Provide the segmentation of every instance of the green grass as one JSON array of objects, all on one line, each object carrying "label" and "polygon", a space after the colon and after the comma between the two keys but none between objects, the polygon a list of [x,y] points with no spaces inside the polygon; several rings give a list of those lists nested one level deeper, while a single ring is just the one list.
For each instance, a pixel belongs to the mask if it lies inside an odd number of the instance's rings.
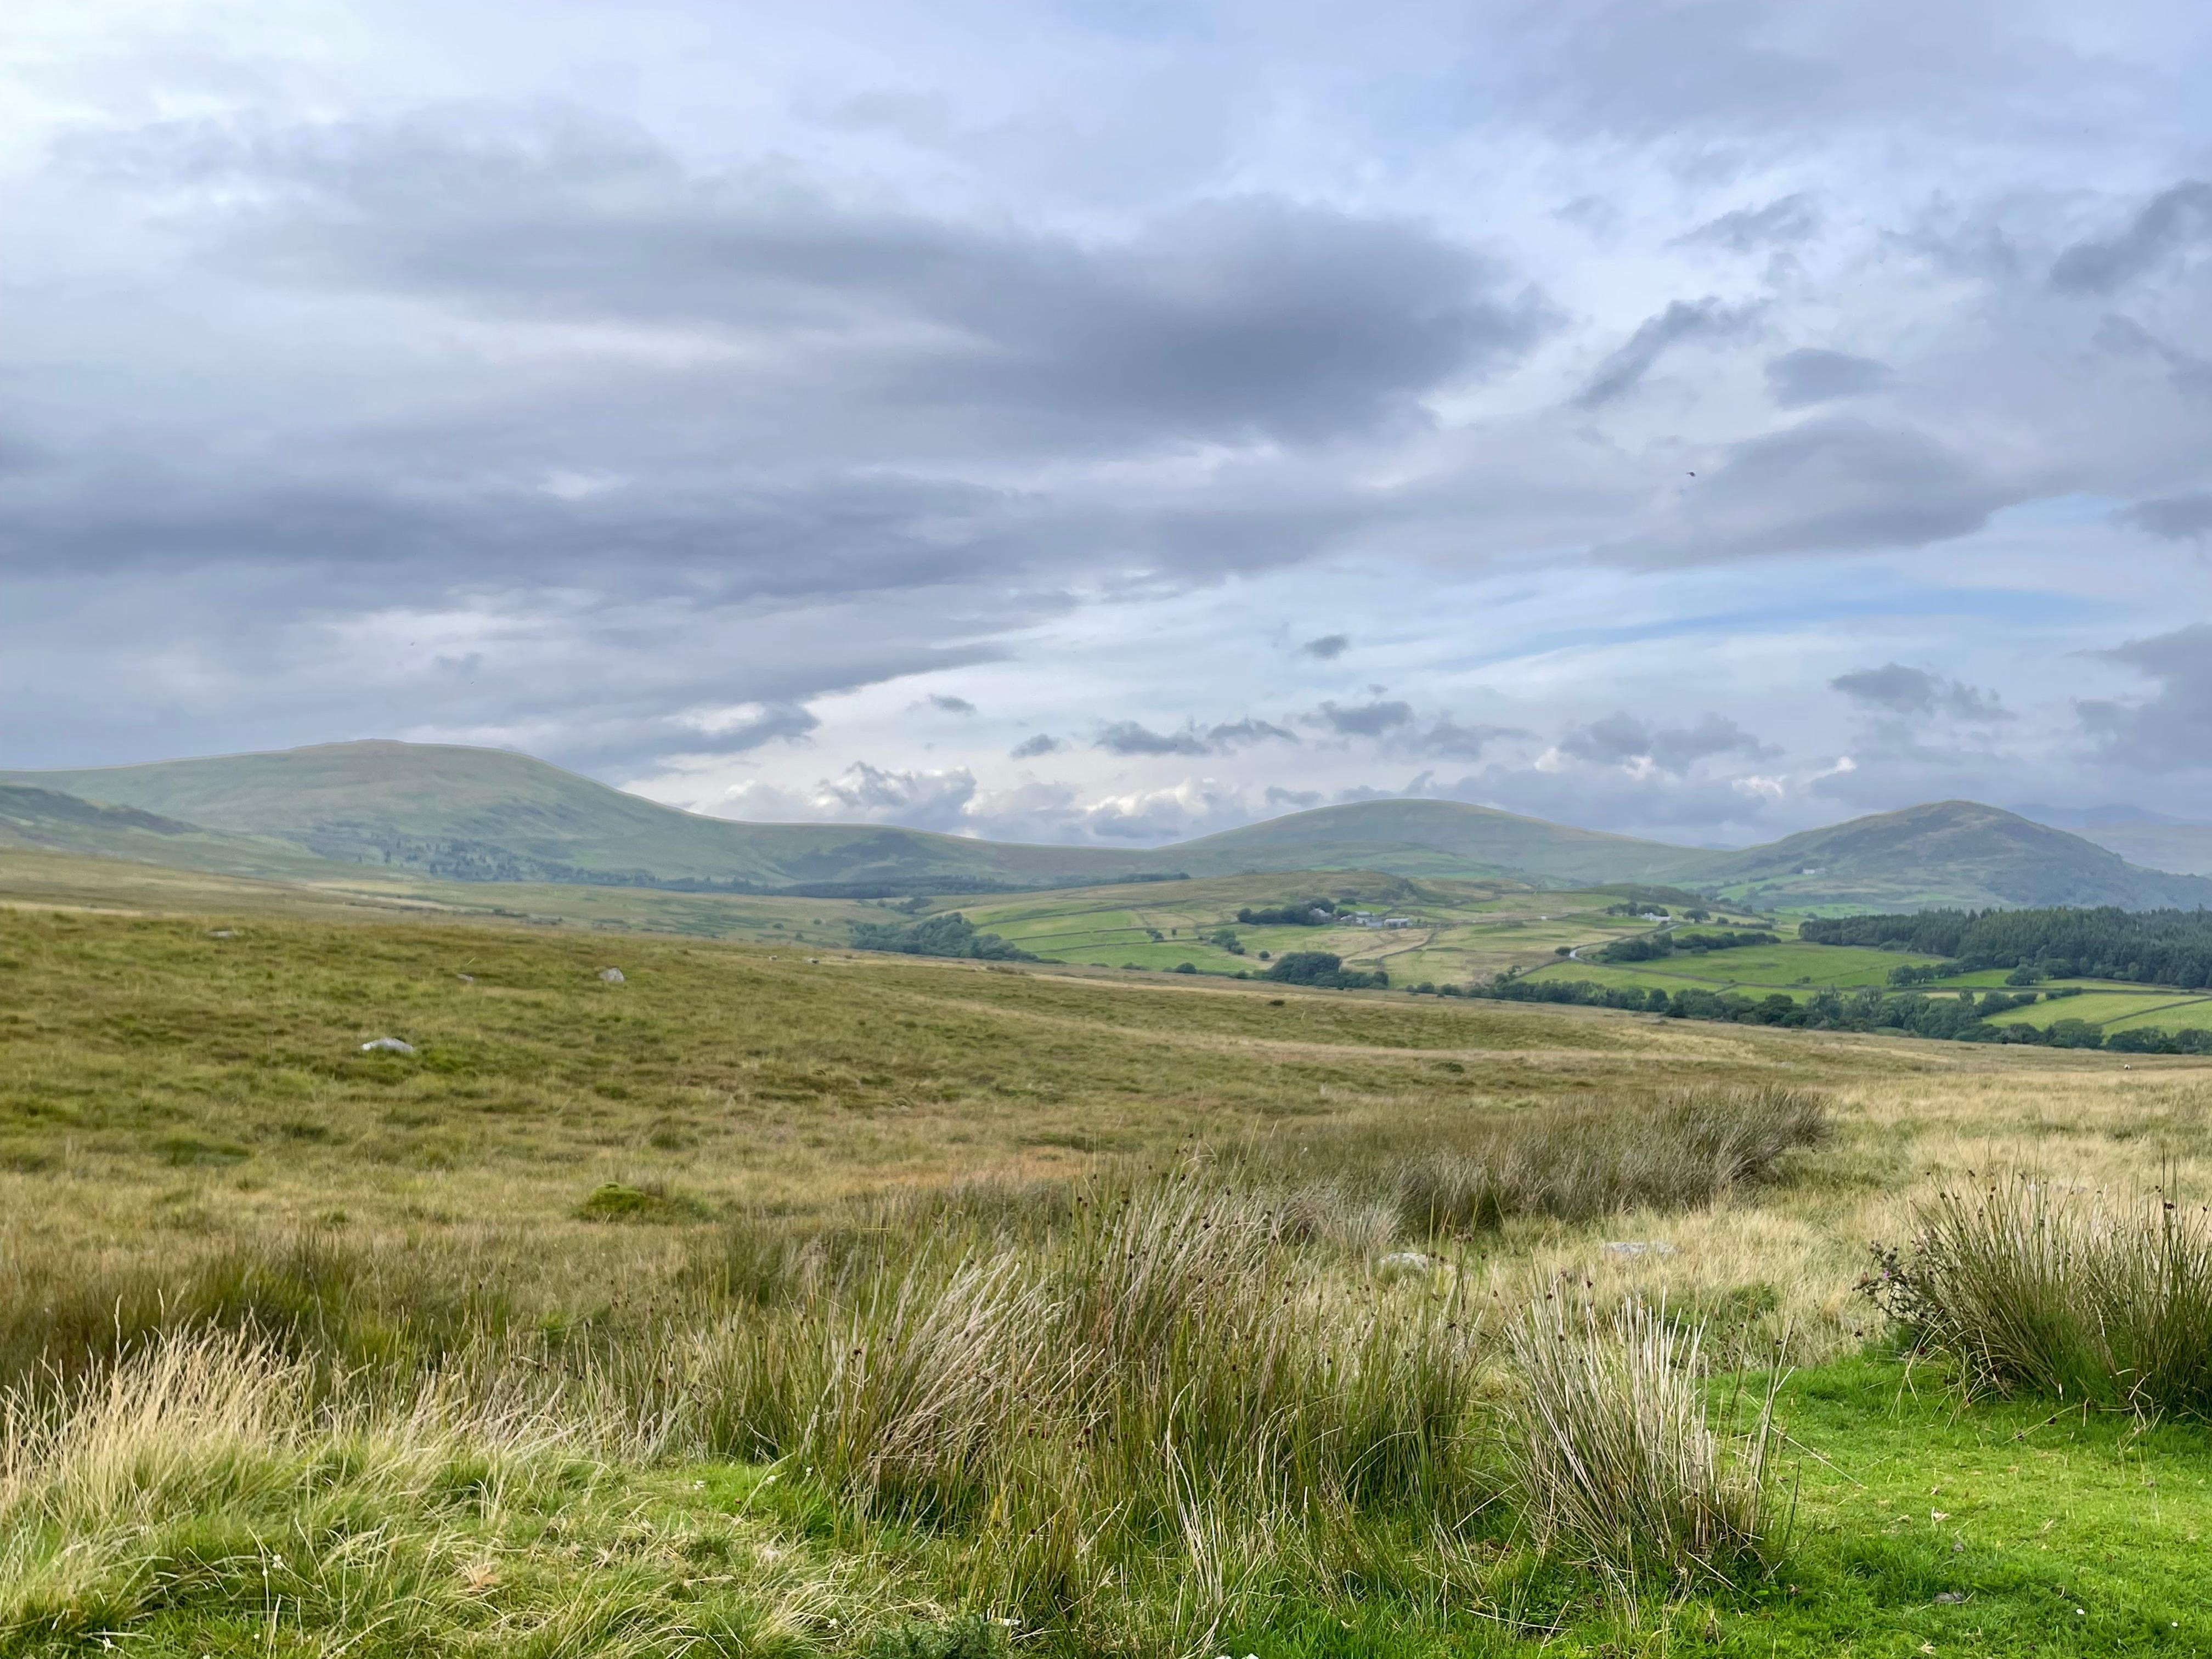
[{"label": "green grass", "polygon": [[[1187,961],[1201,974],[1263,973],[1261,951],[1328,951],[1360,969],[1382,968],[1401,986],[1421,982],[1465,984],[1510,967],[1530,968],[1551,960],[1558,946],[1589,945],[1647,930],[1650,923],[1602,914],[1621,902],[1617,893],[1533,890],[1516,883],[1423,879],[1358,872],[1310,872],[1231,877],[994,900],[940,899],[938,908],[957,908],[976,925],[1050,960],[1169,970]],[[1235,922],[1236,913],[1317,896],[1390,915],[1405,915],[1419,925],[1403,930],[1336,927],[1252,927]],[[1208,941],[1224,926],[1234,932],[1246,953],[1241,957]]]},{"label": "green grass", "polygon": [[2030,1024],[2042,1029],[2060,1019],[2080,1019],[2112,1030],[2124,1025],[2156,1024],[2175,1029],[2212,1024],[2206,1018],[2207,998],[2203,994],[2142,986],[2129,992],[2091,992],[2037,1003],[1994,1016],[1990,1023],[2000,1024]]}]

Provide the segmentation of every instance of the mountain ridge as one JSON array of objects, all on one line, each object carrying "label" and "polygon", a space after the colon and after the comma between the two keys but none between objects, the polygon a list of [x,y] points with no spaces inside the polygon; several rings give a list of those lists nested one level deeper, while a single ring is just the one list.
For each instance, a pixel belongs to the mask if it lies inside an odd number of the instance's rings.
[{"label": "mountain ridge", "polygon": [[2139,867],[2093,841],[1978,802],[1938,802],[1860,817],[1735,852],[1682,848],[1448,800],[1394,799],[1318,808],[1145,851],[990,842],[896,826],[748,823],[671,808],[513,751],[372,740],[282,751],[70,771],[0,773],[0,787],[39,806],[35,831],[18,824],[13,836],[60,846],[70,836],[130,843],[85,848],[158,860],[164,837],[234,868],[256,854],[388,866],[447,878],[766,892],[820,889],[955,891],[1060,887],[1173,876],[1352,868],[1407,877],[1509,878],[1560,887],[1634,881],[1692,887],[1771,907],[1814,909],[2110,903],[2133,909],[2212,904],[2212,879]]}]

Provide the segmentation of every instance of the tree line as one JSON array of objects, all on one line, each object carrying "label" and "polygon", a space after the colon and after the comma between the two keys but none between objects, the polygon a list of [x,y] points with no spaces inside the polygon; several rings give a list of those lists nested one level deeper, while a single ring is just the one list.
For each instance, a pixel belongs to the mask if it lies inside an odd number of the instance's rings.
[{"label": "tree line", "polygon": [[2085,977],[2166,985],[2191,989],[2212,988],[2212,911],[2172,909],[2137,912],[2106,908],[2008,910],[1937,910],[1904,915],[1870,915],[1805,921],[1799,934],[1807,942],[1905,950],[1954,959],[1959,973],[1999,967],[2021,972],[2026,983],[2036,977]]}]

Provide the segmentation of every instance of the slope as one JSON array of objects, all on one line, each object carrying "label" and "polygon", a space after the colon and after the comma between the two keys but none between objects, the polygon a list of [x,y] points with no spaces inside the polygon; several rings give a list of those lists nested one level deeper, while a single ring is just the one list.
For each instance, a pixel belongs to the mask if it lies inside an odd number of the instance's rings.
[{"label": "slope", "polygon": [[1554,882],[1697,882],[1729,855],[1570,827],[1477,805],[1433,799],[1388,799],[1321,808],[1233,830],[1159,850],[1163,863],[1194,875],[1307,868],[1363,869],[1415,877],[1529,878]]},{"label": "slope", "polygon": [[1947,801],[1863,817],[1728,855],[1704,879],[1710,889],[1763,907],[1832,909],[1906,909],[1938,905],[1990,906],[2112,905],[2132,909],[2212,903],[2212,880],[2140,868],[2086,839],[1977,802]]},{"label": "slope", "polygon": [[649,884],[718,884],[772,888],[924,880],[1024,885],[1109,879],[1146,866],[1141,855],[1112,850],[991,843],[896,827],[742,823],[680,811],[513,752],[370,740],[264,753],[82,771],[1,774],[3,780],[139,809],[221,831],[276,839],[327,860],[393,866],[455,879]]}]

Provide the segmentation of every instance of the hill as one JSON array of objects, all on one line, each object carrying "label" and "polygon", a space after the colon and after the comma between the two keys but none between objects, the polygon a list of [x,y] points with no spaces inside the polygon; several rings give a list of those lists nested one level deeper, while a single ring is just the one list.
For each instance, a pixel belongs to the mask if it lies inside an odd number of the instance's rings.
[{"label": "hill", "polygon": [[2212,879],[2141,868],[2088,840],[1977,802],[1948,801],[1859,818],[1726,856],[1704,879],[1712,890],[1768,908],[1896,910],[1938,906],[2113,906],[2131,909],[2212,904]]},{"label": "hill", "polygon": [[1143,855],[1106,849],[999,844],[895,827],[743,823],[682,811],[509,751],[370,741],[93,770],[0,775],[0,779],[156,814],[214,830],[271,839],[325,860],[396,866],[452,879],[769,889],[915,883],[994,887],[1102,881],[1149,867]]},{"label": "hill", "polygon": [[[890,826],[738,823],[679,811],[509,751],[375,741],[94,770],[0,775],[10,805],[0,812],[0,838],[33,845],[278,879],[329,881],[333,864],[467,882],[529,883],[757,893],[980,892],[1079,886],[1180,873],[1198,877],[1309,870],[1361,871],[1413,879],[1510,880],[1560,889],[1632,882],[1695,888],[1765,907],[1837,911],[1952,906],[2117,905],[2132,909],[2212,903],[2212,880],[2137,867],[2088,839],[1974,802],[1948,802],[1866,817],[1736,853],[1689,848],[1563,825],[1478,805],[1430,799],[1384,799],[1316,809],[1166,847],[1141,850],[1000,843]],[[2191,826],[2142,825],[2142,834],[2184,834]]]},{"label": "hill", "polygon": [[1310,868],[1362,869],[1413,877],[1520,878],[1571,883],[1695,881],[1728,855],[1565,826],[1478,805],[1433,799],[1387,799],[1318,808],[1182,843],[1162,851],[1175,868],[1196,875]]},{"label": "hill", "polygon": [[2134,808],[2117,807],[2064,813],[2047,808],[2029,806],[2018,809],[2027,817],[2070,830],[2137,865],[2167,872],[2212,876],[2212,825],[2180,820]]}]

